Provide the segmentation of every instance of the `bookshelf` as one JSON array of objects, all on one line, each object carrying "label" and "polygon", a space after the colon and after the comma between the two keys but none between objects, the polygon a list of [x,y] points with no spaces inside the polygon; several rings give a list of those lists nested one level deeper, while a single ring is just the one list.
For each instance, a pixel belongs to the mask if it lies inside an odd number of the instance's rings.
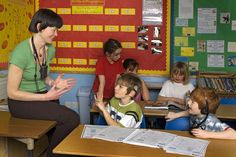
[{"label": "bookshelf", "polygon": [[234,73],[215,72],[214,72],[199,72],[197,76],[197,86],[200,87],[205,87],[209,88],[214,89],[217,94],[222,98],[223,97],[232,98],[236,98],[236,74]]}]

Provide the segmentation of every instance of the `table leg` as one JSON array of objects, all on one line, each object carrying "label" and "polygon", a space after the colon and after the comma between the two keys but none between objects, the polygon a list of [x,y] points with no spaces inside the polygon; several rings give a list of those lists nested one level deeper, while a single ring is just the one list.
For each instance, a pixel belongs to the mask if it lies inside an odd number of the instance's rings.
[{"label": "table leg", "polygon": [[28,157],[33,157],[34,143],[34,139],[30,138],[17,138],[15,139],[21,142],[26,144],[27,145]]},{"label": "table leg", "polygon": [[28,150],[28,157],[33,157],[33,150]]}]

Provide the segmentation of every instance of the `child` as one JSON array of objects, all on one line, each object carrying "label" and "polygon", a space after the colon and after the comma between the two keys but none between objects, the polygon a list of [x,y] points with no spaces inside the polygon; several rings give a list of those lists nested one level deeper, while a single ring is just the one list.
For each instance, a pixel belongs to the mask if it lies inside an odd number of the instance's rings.
[{"label": "child", "polygon": [[140,92],[141,84],[141,80],[135,75],[131,73],[125,73],[120,76],[117,81],[115,88],[115,95],[109,102],[105,108],[105,103],[101,101],[96,101],[96,104],[101,111],[102,112],[107,124],[110,125],[126,127],[139,128],[143,117],[142,111],[139,105],[133,100],[132,100],[135,95],[139,92]]},{"label": "child", "polygon": [[122,47],[119,41],[118,41],[114,39],[110,39],[104,43],[104,53],[105,55],[97,61],[96,66],[96,73],[95,71],[96,77],[92,89],[94,93],[97,97],[97,99],[101,99],[102,95],[104,99],[109,100],[114,94],[114,88],[116,80],[120,73],[122,73],[124,70],[122,66],[122,60],[120,59],[121,55]]},{"label": "child", "polygon": [[171,70],[170,80],[168,80],[164,83],[160,92],[156,103],[163,102],[171,101],[175,102],[179,104],[185,105],[185,96],[187,92],[191,92],[194,88],[194,86],[190,83],[189,82],[189,76],[188,67],[185,63],[181,62],[176,62],[173,67],[172,72]]},{"label": "child", "polygon": [[[139,67],[139,63],[135,60],[131,58],[128,58],[123,61],[123,66],[125,70],[125,72],[130,73],[138,74],[137,73]],[[141,97],[144,101],[150,102],[150,98],[149,91],[145,83],[142,79],[140,79],[142,83],[141,85],[142,89],[140,94],[139,92],[136,97],[133,99],[136,101],[141,101]]]},{"label": "child", "polygon": [[190,132],[195,136],[201,138],[207,138],[228,139],[236,139],[236,132],[226,124],[221,122],[214,114],[215,114],[217,109],[219,105],[219,98],[214,91],[215,90],[203,88],[197,88],[191,93],[187,103],[189,108],[187,111],[183,111],[178,113],[169,112],[165,118],[169,121],[174,119],[177,118],[190,115]]}]

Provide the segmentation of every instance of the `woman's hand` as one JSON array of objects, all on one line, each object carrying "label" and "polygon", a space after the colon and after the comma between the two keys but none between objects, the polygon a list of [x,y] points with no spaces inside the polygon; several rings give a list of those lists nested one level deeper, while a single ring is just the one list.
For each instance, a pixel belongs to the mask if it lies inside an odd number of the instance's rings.
[{"label": "woman's hand", "polygon": [[61,95],[62,97],[62,95],[70,90],[69,88],[64,88],[56,89],[56,85],[53,85],[51,89],[46,93],[45,94],[45,101],[54,100],[56,100],[60,98]]},{"label": "woman's hand", "polygon": [[74,87],[76,83],[76,79],[72,78],[63,79],[64,74],[59,74],[59,75],[54,82],[54,84],[57,90],[58,89],[69,89],[69,90],[73,88]]}]

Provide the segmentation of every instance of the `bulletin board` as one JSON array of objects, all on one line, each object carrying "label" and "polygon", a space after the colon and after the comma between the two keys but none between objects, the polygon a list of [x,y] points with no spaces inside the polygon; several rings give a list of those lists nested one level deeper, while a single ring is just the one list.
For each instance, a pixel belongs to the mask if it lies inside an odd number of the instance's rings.
[{"label": "bulletin board", "polygon": [[[130,57],[135,59],[139,62],[140,66],[138,73],[142,75],[169,75],[170,51],[170,4],[169,0],[145,0],[152,2],[160,2],[162,6],[162,23],[152,24],[143,24],[143,1],[141,0],[62,0],[36,0],[36,10],[39,8],[49,8],[58,13],[63,19],[64,25],[59,31],[58,36],[53,44],[56,48],[56,57],[52,60],[51,68],[53,71],[57,71],[81,73],[94,73],[97,59],[103,55],[103,44],[107,39],[112,38],[119,40],[122,45],[122,59],[128,58]],[[153,34],[157,32],[159,34]]]},{"label": "bulletin board", "polygon": [[28,30],[28,26],[32,17],[33,13],[34,13],[35,5],[33,0],[0,0],[0,69],[7,69],[8,65],[9,55],[11,52],[19,42],[29,37],[30,36],[30,32]]},{"label": "bulletin board", "polygon": [[[227,0],[221,1],[215,0],[172,0],[172,5],[174,6],[173,21],[173,35],[174,40],[173,45],[173,53],[174,61],[181,61],[188,62],[189,66],[191,72],[201,71],[206,72],[236,72],[236,10],[235,8],[236,4],[236,0]],[[186,14],[187,10],[191,10],[191,1],[193,2],[193,15],[191,18],[191,13]]]}]

